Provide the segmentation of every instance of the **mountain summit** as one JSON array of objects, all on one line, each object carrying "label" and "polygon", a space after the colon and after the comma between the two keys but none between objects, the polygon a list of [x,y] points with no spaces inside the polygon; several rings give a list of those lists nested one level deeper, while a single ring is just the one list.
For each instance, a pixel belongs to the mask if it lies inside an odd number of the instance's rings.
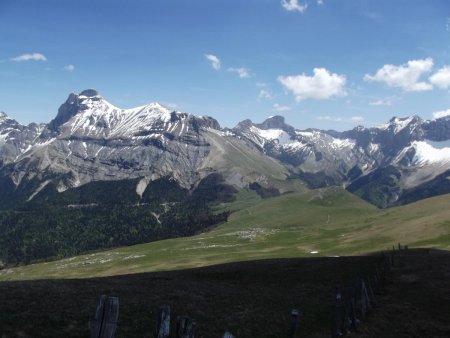
[{"label": "mountain summit", "polygon": [[[300,179],[311,188],[339,185],[381,207],[408,202],[437,194],[450,192],[450,185],[446,179],[450,172],[450,117],[428,121],[416,116],[402,118],[393,117],[386,125],[376,128],[359,127],[343,132],[315,130],[298,130],[286,123],[283,116],[273,116],[258,124],[246,119],[232,129],[222,129],[216,120],[207,116],[199,116],[171,110],[157,103],[126,109],[114,106],[92,88],[78,94],[72,93],[60,107],[55,118],[47,124],[24,126],[0,113],[0,167],[2,191],[0,197],[8,206],[8,201],[31,201],[49,186],[59,193],[90,183],[137,179],[136,194],[142,195],[149,183],[159,178],[169,177],[188,190],[196,187],[202,179],[213,173],[220,174],[227,183],[239,188],[246,187],[256,181],[270,188],[289,177]],[[17,197],[10,200],[10,194]]]},{"label": "mountain summit", "polygon": [[[108,102],[96,90],[90,89],[77,94],[72,93],[60,107],[56,117],[45,126],[23,126],[12,120],[8,125],[0,124],[0,142],[1,169],[5,187],[2,194],[6,200],[9,193],[22,192],[21,200],[32,201],[46,186],[54,186],[59,193],[95,181],[110,181],[139,179],[136,189],[136,194],[142,194],[149,182],[162,177],[170,177],[187,189],[191,189],[203,178],[214,172],[222,174],[227,181],[239,186],[246,186],[260,176],[266,174],[278,178],[286,177],[286,170],[255,148],[247,146],[230,132],[223,130],[215,119],[207,116],[199,116],[171,110],[157,103],[129,109],[121,109]],[[262,174],[252,168],[265,167]],[[17,138],[19,132],[28,137]]]}]

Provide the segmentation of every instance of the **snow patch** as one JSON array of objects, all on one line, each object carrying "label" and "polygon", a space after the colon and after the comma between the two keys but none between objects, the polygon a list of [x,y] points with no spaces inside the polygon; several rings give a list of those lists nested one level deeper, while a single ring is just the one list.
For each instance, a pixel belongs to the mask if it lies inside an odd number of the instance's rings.
[{"label": "snow patch", "polygon": [[431,142],[427,140],[423,141],[413,141],[412,146],[415,150],[415,154],[413,159],[413,163],[418,165],[439,163],[443,163],[450,162],[450,146],[449,141],[439,142]]},{"label": "snow patch", "polygon": [[332,147],[336,149],[337,147],[338,149],[345,148],[351,148],[355,147],[355,141],[350,139],[341,139],[333,138],[332,145]]},{"label": "snow patch", "polygon": [[223,130],[225,131],[215,129],[210,127],[206,129],[208,130],[208,131],[220,136],[224,137],[227,136],[236,136],[234,135],[236,134],[229,130]]},{"label": "snow patch", "polygon": [[301,131],[297,131],[296,134],[304,137],[313,137],[314,135],[314,133],[312,132]]},{"label": "snow patch", "polygon": [[402,119],[400,118],[395,118],[392,123],[390,124],[394,126],[394,132],[397,133],[404,129],[404,128],[408,126],[413,119],[414,117],[412,116],[410,117]]},{"label": "snow patch", "polygon": [[291,151],[293,152],[301,150],[305,148],[309,148],[308,144],[297,141],[290,143],[284,146],[284,147],[287,151]]},{"label": "snow patch", "polygon": [[321,139],[323,138],[322,133],[318,131],[296,131],[296,135],[301,137],[307,140],[312,143],[316,143]]},{"label": "snow patch", "polygon": [[372,154],[379,151],[380,147],[380,145],[375,143],[370,143],[368,147],[368,149],[370,153],[371,154]]},{"label": "snow patch", "polygon": [[268,130],[260,129],[255,126],[251,127],[251,131],[256,134],[262,138],[266,140],[270,140],[272,141],[277,140],[280,145],[285,145],[293,142],[295,140],[292,140],[290,135],[286,132],[284,130],[278,129],[266,129]]}]

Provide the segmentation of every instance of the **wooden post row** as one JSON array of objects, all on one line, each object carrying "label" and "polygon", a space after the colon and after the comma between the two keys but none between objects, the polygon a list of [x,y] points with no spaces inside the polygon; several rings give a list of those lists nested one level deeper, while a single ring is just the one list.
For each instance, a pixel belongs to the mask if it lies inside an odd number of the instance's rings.
[{"label": "wooden post row", "polygon": [[90,321],[90,333],[91,338],[113,338],[117,327],[117,323],[119,314],[119,301],[118,297],[107,297],[106,295],[102,295],[99,301],[96,309],[95,318]]}]

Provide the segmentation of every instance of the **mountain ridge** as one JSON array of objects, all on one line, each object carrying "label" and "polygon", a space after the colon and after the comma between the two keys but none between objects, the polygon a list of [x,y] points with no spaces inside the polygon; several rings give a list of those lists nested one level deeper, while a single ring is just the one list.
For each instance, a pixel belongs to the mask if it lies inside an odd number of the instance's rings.
[{"label": "mountain ridge", "polygon": [[[222,128],[217,120],[208,116],[198,116],[169,109],[158,103],[150,103],[136,108],[124,109],[114,106],[93,89],[87,89],[78,94],[72,93],[60,107],[56,116],[47,124],[32,123],[25,127],[4,113],[0,114],[0,169],[5,177],[9,177],[16,187],[37,178],[41,189],[55,174],[59,193],[93,181],[131,179],[140,178],[140,191],[150,182],[161,177],[171,176],[184,187],[190,189],[212,172],[224,173],[226,182],[237,187],[245,187],[254,182],[262,182],[269,187],[277,180],[296,177],[302,180],[312,189],[340,184],[379,207],[385,207],[401,203],[402,192],[407,190],[411,201],[411,191],[442,176],[450,167],[447,157],[450,147],[444,142],[450,139],[450,116],[425,121],[417,115],[402,118],[394,117],[382,126],[368,128],[361,126],[343,132],[315,129],[299,130],[288,124],[282,116],[272,116],[258,124],[248,119],[240,122],[233,128]],[[389,186],[381,199],[372,198],[371,187],[378,184]],[[39,193],[37,188],[25,198],[30,200]],[[392,172],[390,180],[376,172]],[[236,160],[238,152],[243,156]]]},{"label": "mountain ridge", "polygon": [[109,103],[96,90],[87,90],[77,94],[71,94],[58,110],[58,114],[47,124],[31,123],[26,127],[2,113],[0,121],[0,266],[77,254],[84,251],[115,247],[197,234],[228,220],[229,212],[215,208],[222,203],[233,202],[242,194],[252,194],[251,201],[287,196],[297,193],[318,195],[314,203],[327,206],[326,196],[336,187],[358,196],[380,208],[409,203],[450,192],[450,116],[428,122],[416,116],[392,119],[385,125],[378,128],[357,127],[349,131],[340,132],[315,129],[299,130],[286,123],[284,117],[273,116],[260,123],[244,120],[232,128],[221,128],[217,120],[207,116],[198,116],[168,109],[156,103],[129,109],[121,109]]}]

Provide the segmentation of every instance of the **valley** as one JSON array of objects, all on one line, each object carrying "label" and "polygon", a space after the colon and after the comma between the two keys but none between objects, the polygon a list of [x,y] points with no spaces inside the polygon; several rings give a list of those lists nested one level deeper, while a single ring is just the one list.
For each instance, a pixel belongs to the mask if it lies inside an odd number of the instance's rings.
[{"label": "valley", "polygon": [[[138,244],[155,254],[138,255],[144,263],[155,257],[172,257],[153,248],[168,246],[174,257],[183,256],[186,263],[169,264],[163,260],[160,266],[196,266],[245,259],[304,256],[314,252],[323,255],[343,255],[382,249],[393,242],[404,241],[412,244],[446,242],[448,234],[445,210],[425,211],[413,219],[409,214],[429,198],[450,194],[449,171],[450,116],[425,121],[416,115],[403,118],[394,117],[385,125],[367,128],[359,126],[347,131],[309,129],[299,130],[287,124],[282,116],[271,116],[259,124],[245,119],[232,128],[222,128],[215,118],[172,110],[158,103],[152,103],[134,108],[122,109],[110,103],[96,90],[88,89],[76,94],[72,92],[49,123],[22,125],[4,113],[0,114],[0,264],[5,267],[74,256],[82,253]],[[122,271],[119,263],[108,259],[100,270]],[[144,271],[138,259],[133,271]],[[196,255],[197,248],[205,248],[205,254]],[[143,244],[173,238],[169,242]],[[183,236],[193,244],[187,246]],[[200,258],[188,259],[191,254]]]},{"label": "valley", "polygon": [[178,238],[90,253],[75,257],[0,270],[0,280],[13,280],[63,278],[84,278],[157,271],[176,270],[231,262],[277,258],[354,255],[388,249],[399,242],[410,247],[432,247],[450,250],[450,212],[447,207],[450,202],[450,195],[439,196],[403,206],[386,209],[379,209],[340,188],[334,188],[311,191],[300,187],[299,191],[265,199],[261,199],[254,191],[241,191],[236,201],[217,206],[216,212],[227,210],[234,210],[227,221],[207,232],[190,237]]},{"label": "valley", "polygon": [[[450,1],[333,0],[123,1],[119,0],[33,1],[0,1],[0,263],[0,338],[73,337],[99,337],[193,338],[188,329],[175,325],[178,315],[193,318],[196,338],[306,338],[450,338],[450,113]],[[155,334],[160,305],[171,306],[171,333]],[[180,325],[190,327],[190,321],[183,317]],[[299,323],[297,334],[287,331]],[[164,314],[158,320],[165,330]]]}]

